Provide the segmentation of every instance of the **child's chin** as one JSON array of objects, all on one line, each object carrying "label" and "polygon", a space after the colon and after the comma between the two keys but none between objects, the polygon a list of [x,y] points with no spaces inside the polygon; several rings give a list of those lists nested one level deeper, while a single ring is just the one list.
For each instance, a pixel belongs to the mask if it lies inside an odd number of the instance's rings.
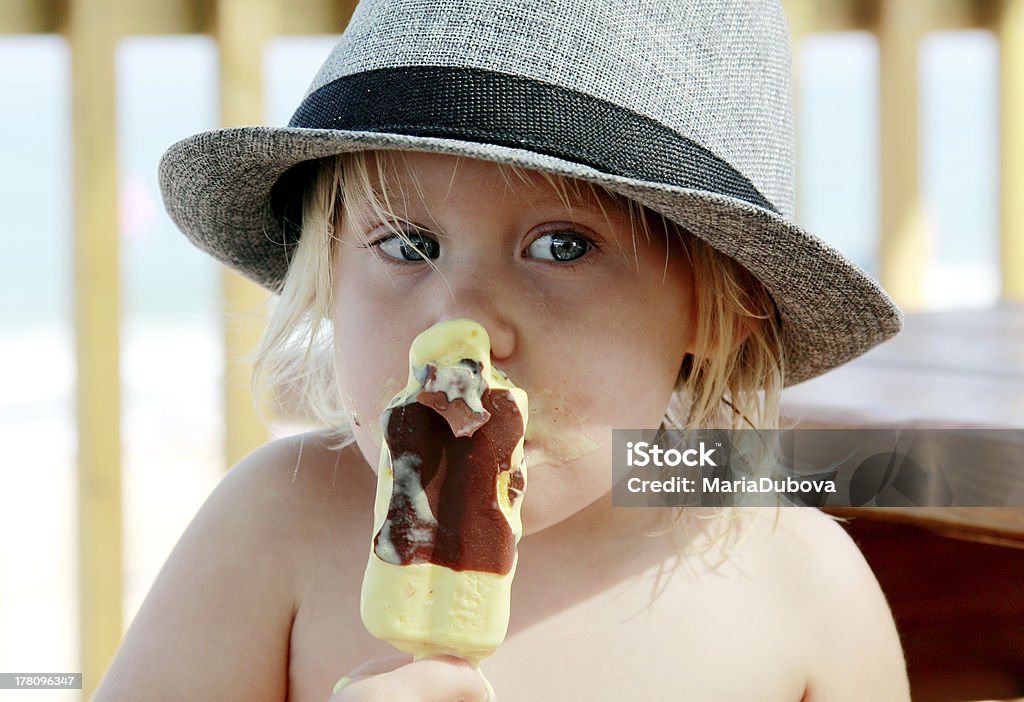
[{"label": "child's chin", "polygon": [[567,510],[564,505],[552,510],[539,508],[529,509],[525,503],[522,511],[523,533],[524,537],[535,535],[557,526],[567,520],[582,509]]}]

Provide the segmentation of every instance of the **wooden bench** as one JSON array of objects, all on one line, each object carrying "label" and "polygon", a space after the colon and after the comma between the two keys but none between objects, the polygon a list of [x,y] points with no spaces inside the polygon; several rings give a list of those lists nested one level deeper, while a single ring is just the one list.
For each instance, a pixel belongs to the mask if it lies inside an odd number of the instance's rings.
[{"label": "wooden bench", "polygon": [[[831,509],[827,511],[848,519],[845,525],[876,573],[890,603],[903,642],[915,702],[1024,698],[1024,507],[919,508]],[[785,390],[783,405],[786,425],[801,427],[974,427],[1024,429],[1024,304],[1004,304],[986,311],[908,314],[904,332],[866,355],[829,374]]]}]

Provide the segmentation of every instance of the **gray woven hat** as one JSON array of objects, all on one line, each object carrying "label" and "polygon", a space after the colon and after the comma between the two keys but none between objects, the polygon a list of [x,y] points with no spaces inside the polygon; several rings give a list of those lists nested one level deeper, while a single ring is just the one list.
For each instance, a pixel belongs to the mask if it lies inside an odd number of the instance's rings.
[{"label": "gray woven hat", "polygon": [[792,223],[795,179],[789,47],[784,14],[777,0],[363,0],[286,128],[242,127],[202,133],[171,146],[160,163],[160,185],[169,215],[196,245],[270,290],[279,290],[299,236],[297,202],[315,159],[366,149],[400,149],[457,154],[550,172],[600,184],[670,218],[723,253],[737,260],[766,285],[778,305],[786,357],[786,385],[818,375],[860,354],[899,331],[902,314],[875,282],[834,248]]}]

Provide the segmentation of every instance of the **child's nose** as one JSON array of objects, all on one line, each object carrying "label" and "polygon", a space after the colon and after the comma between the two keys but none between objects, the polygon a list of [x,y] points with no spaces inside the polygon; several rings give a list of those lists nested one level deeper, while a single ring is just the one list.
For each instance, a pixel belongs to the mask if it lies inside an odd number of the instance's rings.
[{"label": "child's nose", "polygon": [[510,292],[501,290],[501,286],[481,276],[474,276],[473,279],[457,284],[453,281],[449,281],[451,290],[444,290],[436,315],[435,322],[451,319],[467,318],[475,321],[485,328],[490,338],[492,358],[496,363],[508,358],[516,351],[517,337],[516,312],[515,303]]}]

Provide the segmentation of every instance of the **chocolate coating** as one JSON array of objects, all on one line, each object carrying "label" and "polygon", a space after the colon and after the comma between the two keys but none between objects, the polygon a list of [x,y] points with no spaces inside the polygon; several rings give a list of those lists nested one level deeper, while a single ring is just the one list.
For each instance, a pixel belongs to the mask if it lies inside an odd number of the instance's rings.
[{"label": "chocolate coating", "polygon": [[[431,563],[458,571],[469,570],[506,574],[512,569],[515,552],[515,538],[498,504],[497,479],[500,471],[510,471],[508,498],[513,503],[524,485],[519,466],[511,466],[512,452],[523,434],[523,418],[508,390],[486,388],[480,401],[491,417],[470,436],[455,436],[447,419],[432,408],[415,401],[393,408],[386,420],[386,439],[395,473],[388,515],[374,542],[375,553],[384,560],[398,564]],[[429,516],[422,508],[423,494],[429,507]],[[450,405],[465,404],[462,399],[454,399]]]},{"label": "chocolate coating", "polygon": [[[445,418],[456,437],[470,436],[490,419],[490,415],[486,408],[476,411],[468,405],[464,398],[469,397],[479,397],[487,389],[481,376],[482,365],[470,359],[461,359],[459,367],[448,367],[443,370],[444,378],[438,379],[439,368],[429,363],[424,368],[425,374],[420,380],[424,387],[415,398],[418,402],[432,408]],[[450,402],[448,396],[452,391],[456,395]]]}]

